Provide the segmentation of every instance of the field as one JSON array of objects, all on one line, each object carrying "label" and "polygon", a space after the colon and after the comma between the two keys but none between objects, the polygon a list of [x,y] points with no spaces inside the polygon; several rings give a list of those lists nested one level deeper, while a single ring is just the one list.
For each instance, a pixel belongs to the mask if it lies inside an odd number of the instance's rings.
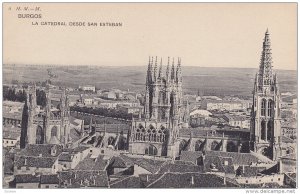
[{"label": "field", "polygon": [[[135,67],[133,66],[111,67],[103,66],[61,66],[57,65],[53,66],[39,65],[3,65],[3,83],[6,84],[10,83],[14,80],[21,82],[44,81],[49,78],[48,71],[49,69],[56,78],[51,78],[51,81],[59,85],[65,85],[74,87],[78,87],[79,85],[90,84],[95,85],[99,89],[103,89],[116,88],[126,90],[141,92],[145,89],[146,66]],[[198,89],[202,95],[233,95],[246,96],[250,97],[252,92],[255,74],[258,69],[250,68],[220,68],[202,67],[182,66],[183,82],[183,89],[185,93],[192,94],[197,94]],[[281,92],[289,92],[296,93],[297,89],[297,72],[289,70],[276,70],[278,77]]]}]

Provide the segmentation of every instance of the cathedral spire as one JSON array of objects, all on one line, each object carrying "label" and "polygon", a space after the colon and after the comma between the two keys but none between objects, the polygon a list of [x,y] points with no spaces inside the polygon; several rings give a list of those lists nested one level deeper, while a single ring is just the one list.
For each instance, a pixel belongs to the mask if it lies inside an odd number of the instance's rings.
[{"label": "cathedral spire", "polygon": [[153,75],[153,80],[156,81],[157,76],[158,78],[157,73],[157,57],[156,55],[154,68],[153,72],[154,70]]},{"label": "cathedral spire", "polygon": [[159,78],[163,77],[162,76],[162,57],[161,59],[159,68],[158,77]]},{"label": "cathedral spire", "polygon": [[176,78],[177,82],[182,82],[182,78],[181,67],[181,58],[178,58],[178,61],[176,73]]},{"label": "cathedral spire", "polygon": [[173,59],[171,73],[171,80],[175,80],[175,71],[174,58]]},{"label": "cathedral spire", "polygon": [[267,28],[265,35],[263,44],[263,48],[261,56],[259,71],[259,75],[258,73],[259,79],[259,83],[257,83],[261,86],[266,85],[270,85],[273,77],[272,68],[272,57],[271,48],[270,35]]},{"label": "cathedral spire", "polygon": [[169,76],[170,70],[169,69],[170,57],[168,57],[168,61],[166,71],[166,80],[168,81],[170,77]]}]

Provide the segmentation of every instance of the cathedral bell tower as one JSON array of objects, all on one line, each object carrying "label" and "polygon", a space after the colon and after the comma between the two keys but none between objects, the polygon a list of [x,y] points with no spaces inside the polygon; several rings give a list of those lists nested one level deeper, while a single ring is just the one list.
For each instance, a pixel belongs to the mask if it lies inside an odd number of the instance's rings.
[{"label": "cathedral bell tower", "polygon": [[250,142],[250,147],[253,151],[264,155],[268,157],[273,160],[276,160],[281,154],[281,129],[280,122],[281,118],[280,114],[281,102],[279,89],[277,75],[273,73],[272,68],[272,62],[270,37],[268,29],[265,34],[263,45],[259,70],[255,78],[254,88],[253,95],[253,103],[251,115]]}]

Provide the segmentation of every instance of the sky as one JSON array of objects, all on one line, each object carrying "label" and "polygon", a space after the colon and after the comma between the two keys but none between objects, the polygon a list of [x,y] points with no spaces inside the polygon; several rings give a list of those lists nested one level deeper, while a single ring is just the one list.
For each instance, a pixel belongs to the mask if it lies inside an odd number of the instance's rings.
[{"label": "sky", "polygon": [[[261,54],[264,35],[267,28],[270,34],[274,69],[297,70],[297,3],[138,3],[88,3],[84,4],[80,3],[71,4],[57,3],[23,4],[17,3],[11,4],[5,3],[3,7],[3,64],[72,65],[123,66],[142,66],[147,65],[149,56],[155,56],[162,57],[165,64],[168,57],[181,57],[182,66],[220,67],[258,68]],[[99,26],[100,22],[115,22],[122,23],[122,27],[107,27]],[[65,22],[67,26],[44,26],[41,22]],[[41,18],[19,18],[18,14],[41,14]],[[17,10],[17,6],[23,8],[27,6],[31,8],[40,7],[40,11],[33,11]],[[70,22],[85,22],[85,26],[70,26]],[[98,26],[87,26],[87,22],[96,22]]]}]

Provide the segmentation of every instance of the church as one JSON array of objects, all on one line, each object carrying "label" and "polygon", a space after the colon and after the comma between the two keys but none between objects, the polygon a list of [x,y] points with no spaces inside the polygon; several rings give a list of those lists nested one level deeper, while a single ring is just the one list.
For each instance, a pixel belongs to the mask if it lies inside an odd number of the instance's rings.
[{"label": "church", "polygon": [[70,125],[69,120],[70,114],[68,96],[66,93],[66,90],[63,90],[58,107],[51,103],[51,96],[50,87],[47,83],[46,90],[46,99],[47,99],[45,108],[37,105],[36,88],[35,84],[28,88],[27,95],[27,103],[28,108],[27,119],[27,129],[25,132],[23,129],[23,135],[21,135],[21,139],[27,144],[61,144],[65,145],[68,144],[70,137]]},{"label": "church", "polygon": [[256,74],[253,93],[253,105],[251,115],[250,140],[250,146],[251,150],[258,153],[266,156],[273,160],[276,160],[280,157],[287,154],[295,151],[292,144],[291,145],[286,137],[282,135],[281,124],[281,101],[278,80],[277,75],[273,72],[272,63],[273,63],[272,59],[271,46],[270,35],[267,29],[264,39],[263,47],[259,69],[258,73]]},{"label": "church", "polygon": [[182,89],[181,59],[179,57],[175,68],[175,62],[173,57],[171,68],[170,67],[170,57],[168,60],[165,73],[163,73],[163,69],[162,58],[158,67],[157,56],[154,60],[153,57],[149,59],[146,81],[146,86],[144,110],[144,117],[133,121],[131,130],[129,134],[129,153],[140,154],[153,155],[173,157],[177,155],[179,150],[177,148],[180,143],[179,138],[179,133],[180,129],[188,127],[189,112],[188,109],[188,102],[184,101]]}]

